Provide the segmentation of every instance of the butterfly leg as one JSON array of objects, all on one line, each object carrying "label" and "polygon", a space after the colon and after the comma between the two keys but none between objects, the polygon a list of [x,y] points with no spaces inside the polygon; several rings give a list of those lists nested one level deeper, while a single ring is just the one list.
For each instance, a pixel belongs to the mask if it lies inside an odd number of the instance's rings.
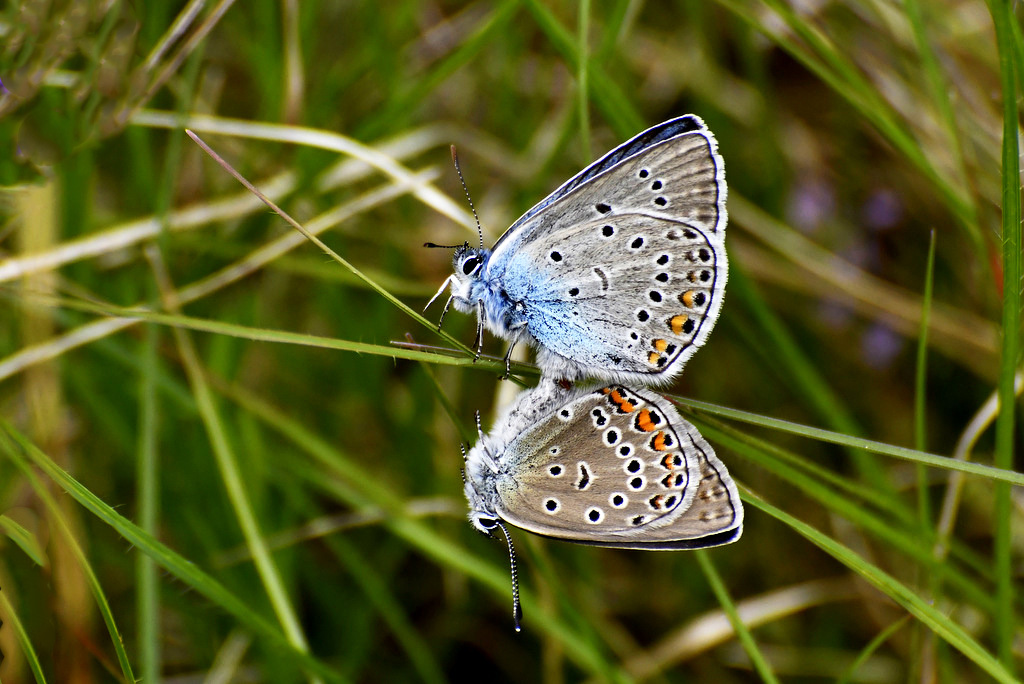
[{"label": "butterfly leg", "polygon": [[478,440],[482,441],[484,437],[484,434],[482,430],[481,418],[481,414],[478,409],[475,413],[475,420],[476,426],[478,433]]},{"label": "butterfly leg", "polygon": [[482,351],[482,344],[484,321],[484,304],[483,300],[478,300],[477,305],[478,313],[476,337],[473,345],[475,349],[474,364],[479,358]]},{"label": "butterfly leg", "polygon": [[[510,376],[510,369],[511,357],[517,342],[514,335],[526,327],[528,323],[524,320],[520,320],[508,326],[509,333],[513,336],[504,359],[505,363],[505,373],[502,379],[507,380]],[[520,302],[516,302],[513,307],[513,313],[522,315],[525,310],[525,306]]]},{"label": "butterfly leg", "polygon": [[511,357],[516,344],[515,340],[509,344],[507,352],[504,358],[505,364],[505,373],[502,379],[504,380],[508,380],[510,376],[510,369]]},{"label": "butterfly leg", "polygon": [[442,311],[442,313],[437,326],[439,333],[441,329],[443,324],[443,321],[449,310],[454,296],[450,296],[447,301]]},{"label": "butterfly leg", "polygon": [[453,279],[453,276],[449,275],[444,281],[438,291],[431,298],[428,302],[424,308],[424,311],[429,308],[434,301],[440,296],[445,289],[449,287]]}]

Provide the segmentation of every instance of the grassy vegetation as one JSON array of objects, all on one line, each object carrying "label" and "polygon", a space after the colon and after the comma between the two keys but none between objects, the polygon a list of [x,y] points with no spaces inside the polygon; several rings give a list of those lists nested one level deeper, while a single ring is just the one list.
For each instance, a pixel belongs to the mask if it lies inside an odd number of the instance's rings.
[{"label": "grassy vegetation", "polygon": [[[779,0],[393,2],[303,3],[25,2],[0,14],[0,19],[0,386],[0,682],[145,681],[202,676],[211,681],[444,681],[471,676],[494,681],[1017,681],[1024,668],[1024,481],[1019,424],[1021,265],[1018,92],[1024,82],[1024,42],[1014,6],[1005,0],[783,2]],[[488,240],[593,157],[651,124],[688,112],[702,116],[719,140],[729,183],[730,282],[718,329],[670,390],[738,480],[748,509],[745,536],[732,546],[694,553],[642,553],[573,546],[515,531],[525,614],[523,634],[512,631],[507,549],[475,533],[465,519],[459,442],[474,442],[473,411],[490,417],[537,373],[523,356],[513,381],[501,382],[503,343],[488,336],[480,363],[467,354],[475,321],[453,312],[437,334],[439,308],[419,313],[451,268],[448,253],[421,244],[471,241],[476,230],[448,155],[454,142]],[[187,126],[334,253],[329,257],[223,170],[183,132]]]}]

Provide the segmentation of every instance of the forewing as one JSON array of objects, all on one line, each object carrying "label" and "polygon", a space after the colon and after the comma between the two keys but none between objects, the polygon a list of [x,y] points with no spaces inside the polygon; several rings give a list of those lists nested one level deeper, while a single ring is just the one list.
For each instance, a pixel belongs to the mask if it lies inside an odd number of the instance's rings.
[{"label": "forewing", "polygon": [[569,402],[522,433],[505,454],[507,473],[497,481],[497,513],[508,522],[538,534],[583,543],[634,548],[684,548],[725,542],[702,543],[698,541],[729,530],[738,530],[742,515],[732,482],[710,447],[670,404],[650,394],[614,385],[597,390],[577,392]]},{"label": "forewing", "polygon": [[505,260],[534,241],[557,242],[555,233],[587,219],[613,218],[627,214],[640,213],[688,223],[722,242],[726,221],[726,189],[723,160],[718,153],[716,139],[696,116],[687,116],[659,124],[613,150],[571,179],[515,222],[494,246],[489,275],[502,277]]}]

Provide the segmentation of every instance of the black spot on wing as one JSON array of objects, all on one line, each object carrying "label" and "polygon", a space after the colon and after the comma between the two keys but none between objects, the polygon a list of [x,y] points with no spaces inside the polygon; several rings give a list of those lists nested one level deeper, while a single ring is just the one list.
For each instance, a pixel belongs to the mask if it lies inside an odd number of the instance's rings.
[{"label": "black spot on wing", "polygon": [[585,463],[578,463],[580,476],[576,485],[578,490],[583,490],[590,484],[590,475]]}]

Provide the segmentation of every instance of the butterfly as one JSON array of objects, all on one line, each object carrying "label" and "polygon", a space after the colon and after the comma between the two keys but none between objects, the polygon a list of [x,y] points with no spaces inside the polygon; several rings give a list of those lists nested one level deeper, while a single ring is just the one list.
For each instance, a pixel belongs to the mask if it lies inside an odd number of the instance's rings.
[{"label": "butterfly", "polygon": [[734,482],[713,449],[693,425],[682,418],[672,403],[650,390],[612,384],[594,388],[565,388],[564,384],[544,377],[536,388],[522,392],[491,429],[465,456],[464,485],[472,526],[490,536],[497,527],[504,532],[512,553],[514,597],[517,623],[519,614],[514,554],[504,523],[547,537],[589,545],[642,550],[675,550],[713,547],[736,541],[742,533],[743,507]]},{"label": "butterfly", "polygon": [[432,302],[448,288],[450,292],[439,327],[452,304],[461,312],[478,314],[476,349],[479,356],[484,327],[511,342],[505,358],[507,378],[514,344],[522,341],[538,348],[537,362],[543,373],[571,381],[588,376],[608,381],[654,385],[667,384],[708,337],[721,309],[728,269],[724,241],[727,220],[724,166],[715,138],[698,116],[688,115],[657,124],[614,149],[573,177],[513,223],[490,250],[466,244],[455,248],[452,274],[445,280]]}]

